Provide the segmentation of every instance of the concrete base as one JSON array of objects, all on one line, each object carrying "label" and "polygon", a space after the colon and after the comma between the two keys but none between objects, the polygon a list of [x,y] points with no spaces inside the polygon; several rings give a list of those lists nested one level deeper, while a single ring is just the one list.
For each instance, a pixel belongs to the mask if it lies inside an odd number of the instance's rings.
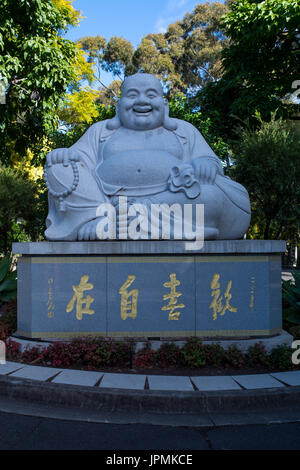
[{"label": "concrete base", "polygon": [[56,338],[65,339],[81,336],[99,336],[119,338],[153,339],[182,339],[192,336],[204,338],[252,338],[276,336],[281,333],[281,255],[285,250],[285,241],[238,240],[234,241],[209,241],[198,251],[188,251],[184,241],[79,242],[13,243],[13,252],[22,255],[18,261],[18,336],[46,339]]}]

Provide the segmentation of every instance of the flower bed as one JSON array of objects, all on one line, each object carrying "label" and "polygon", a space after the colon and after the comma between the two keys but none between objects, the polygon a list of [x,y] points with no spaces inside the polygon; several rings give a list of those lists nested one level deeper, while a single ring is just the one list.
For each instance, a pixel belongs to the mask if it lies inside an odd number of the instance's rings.
[{"label": "flower bed", "polygon": [[47,347],[39,346],[28,347],[22,353],[20,344],[9,337],[15,330],[16,303],[14,302],[6,305],[2,310],[2,315],[0,319],[0,339],[6,342],[6,360],[17,361],[32,364],[64,368],[78,368],[92,370],[114,369],[123,370],[152,370],[164,372],[171,369],[174,373],[200,370],[211,373],[223,371],[227,373],[231,370],[255,371],[278,370],[293,370],[300,369],[300,365],[294,365],[291,360],[294,350],[287,346],[278,346],[268,353],[261,342],[249,347],[245,354],[237,346],[233,345],[225,349],[218,344],[205,344],[198,338],[192,337],[187,340],[183,347],[179,347],[176,343],[164,342],[156,351],[152,348],[150,342],[146,342],[142,349],[137,349],[134,340],[120,341],[109,338],[77,338],[68,342],[54,342]]},{"label": "flower bed", "polygon": [[278,346],[268,353],[262,343],[258,343],[248,349],[247,353],[243,353],[235,344],[226,349],[217,344],[204,345],[199,339],[193,337],[188,339],[184,346],[180,347],[174,343],[163,343],[156,351],[147,342],[144,348],[135,351],[135,343],[104,338],[85,338],[75,339],[69,342],[55,342],[46,347],[28,347],[22,352],[19,343],[10,338],[6,339],[7,360],[23,362],[29,364],[66,368],[78,368],[90,370],[116,369],[141,370],[149,369],[162,370],[205,370],[209,369],[214,370],[259,370],[297,370],[300,366],[293,365],[291,361],[293,350],[287,346]]}]

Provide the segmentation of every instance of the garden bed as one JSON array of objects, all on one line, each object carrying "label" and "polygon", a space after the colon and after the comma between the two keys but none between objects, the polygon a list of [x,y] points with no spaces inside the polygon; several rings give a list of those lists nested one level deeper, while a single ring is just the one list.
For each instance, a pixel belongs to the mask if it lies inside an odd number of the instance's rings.
[{"label": "garden bed", "polygon": [[[216,343],[204,344],[199,338],[191,337],[181,346],[173,342],[162,342],[158,349],[153,349],[150,342],[146,342],[143,348],[137,349],[134,340],[129,341],[98,337],[76,338],[68,342],[58,341],[44,347],[43,344],[26,347],[23,351],[19,343],[9,336],[16,330],[16,302],[9,302],[3,306],[0,321],[0,337],[6,344],[6,360],[51,367],[117,372],[174,375],[229,375],[270,372],[300,369],[300,366],[293,365],[291,359],[294,350],[285,345],[277,346],[268,353],[262,342],[258,342],[248,348],[247,352],[242,352],[235,344],[225,348]],[[291,328],[290,331],[296,340],[299,336],[299,328]]]}]

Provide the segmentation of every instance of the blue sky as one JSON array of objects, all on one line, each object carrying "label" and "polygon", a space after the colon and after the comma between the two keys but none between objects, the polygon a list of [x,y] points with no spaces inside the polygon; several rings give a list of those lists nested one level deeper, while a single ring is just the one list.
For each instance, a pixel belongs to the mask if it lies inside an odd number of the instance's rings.
[{"label": "blue sky", "polygon": [[[99,35],[103,36],[108,40],[113,36],[120,36],[125,38],[131,42],[134,47],[139,44],[143,36],[149,33],[155,33],[164,32],[169,24],[175,21],[183,18],[186,12],[192,12],[196,5],[205,1],[189,0],[74,0],[73,7],[81,11],[84,18],[81,22],[79,27],[71,28],[65,37],[71,40],[76,40],[82,37]],[[110,74],[103,73],[102,79],[107,86],[111,80]]]}]

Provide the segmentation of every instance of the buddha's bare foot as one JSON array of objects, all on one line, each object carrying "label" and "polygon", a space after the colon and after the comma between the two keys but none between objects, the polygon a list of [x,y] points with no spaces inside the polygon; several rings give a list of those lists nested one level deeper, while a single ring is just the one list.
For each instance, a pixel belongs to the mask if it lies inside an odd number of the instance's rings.
[{"label": "buddha's bare foot", "polygon": [[101,216],[97,218],[92,220],[86,223],[82,226],[81,227],[78,232],[78,239],[79,241],[98,240],[99,238],[97,234],[97,226],[100,220],[101,220]]}]

